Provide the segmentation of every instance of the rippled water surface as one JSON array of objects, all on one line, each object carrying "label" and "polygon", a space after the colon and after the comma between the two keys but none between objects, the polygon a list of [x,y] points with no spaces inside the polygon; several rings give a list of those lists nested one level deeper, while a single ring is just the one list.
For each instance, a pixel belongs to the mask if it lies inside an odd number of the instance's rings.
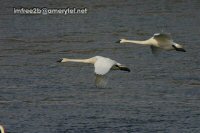
[{"label": "rippled water surface", "polygon": [[[99,0],[95,1],[50,0],[44,1],[36,0],[29,2],[25,0],[17,1],[1,1],[0,16],[0,118],[0,124],[4,125],[7,131],[13,133],[113,133],[111,132],[120,133],[147,133],[164,132],[195,133],[200,131],[200,39],[200,2],[197,0],[190,1],[176,0],[162,1],[150,0],[146,1],[138,0],[114,1],[112,0],[104,2]],[[96,55],[109,57],[127,65],[131,69],[130,73],[115,71],[110,73],[108,87],[101,89],[95,87],[94,82],[93,65],[73,63],[60,64],[56,62],[60,57],[79,58],[88,58]],[[118,39],[122,38],[143,40],[148,38],[157,32],[169,32],[173,37],[174,41],[184,45],[187,53],[173,51],[167,52],[163,52],[157,57],[151,54],[150,48],[137,45],[122,45],[115,43]],[[46,7],[51,8],[84,7],[88,8],[88,13],[84,15],[20,15],[13,14],[13,7]]]}]

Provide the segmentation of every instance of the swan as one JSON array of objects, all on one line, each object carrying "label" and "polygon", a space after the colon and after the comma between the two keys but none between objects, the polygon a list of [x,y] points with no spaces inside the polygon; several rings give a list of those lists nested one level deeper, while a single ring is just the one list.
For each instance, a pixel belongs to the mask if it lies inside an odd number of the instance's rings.
[{"label": "swan", "polygon": [[95,69],[94,70],[94,71],[96,75],[96,76],[95,82],[98,88],[98,86],[102,86],[104,87],[106,85],[107,81],[106,82],[105,77],[104,75],[108,73],[111,70],[119,70],[126,71],[130,72],[130,69],[127,67],[121,64],[116,61],[109,58],[108,58],[101,56],[94,56],[94,57],[86,59],[76,59],[62,58],[57,61],[58,62],[64,63],[67,62],[75,62],[86,63],[93,64]]},{"label": "swan", "polygon": [[5,133],[4,127],[1,125],[0,126],[0,130],[1,132],[0,133]]},{"label": "swan", "polygon": [[151,47],[152,53],[156,53],[157,50],[162,49],[169,51],[169,50],[173,50],[185,52],[187,51],[183,48],[183,46],[174,42],[173,41],[170,35],[169,34],[161,33],[155,33],[152,37],[148,39],[143,41],[133,40],[121,39],[116,42],[117,43],[132,43],[146,45]]},{"label": "swan", "polygon": [[130,72],[130,69],[127,67],[117,62],[116,61],[109,58],[108,58],[101,56],[97,56],[87,59],[75,59],[63,58],[57,61],[58,62],[76,62],[85,63],[94,64],[95,70],[94,70],[96,74],[100,75],[104,75],[110,71],[111,70],[121,70]]}]

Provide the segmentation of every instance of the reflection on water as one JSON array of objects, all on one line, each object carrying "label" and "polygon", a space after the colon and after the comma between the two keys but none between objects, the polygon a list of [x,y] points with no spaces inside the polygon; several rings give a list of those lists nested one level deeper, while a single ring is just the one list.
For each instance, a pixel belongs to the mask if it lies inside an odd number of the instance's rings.
[{"label": "reflection on water", "polygon": [[[21,132],[55,133],[82,132],[92,133],[97,132],[168,132],[199,132],[200,116],[199,110],[200,106],[199,89],[200,85],[199,34],[199,22],[200,18],[199,13],[200,5],[200,1],[129,1],[108,1],[104,3],[101,1],[89,2],[77,1],[36,1],[28,2],[24,0],[19,2],[8,1],[3,3],[0,14],[0,64],[1,68],[0,87],[0,124],[5,125],[8,132],[16,133]],[[130,73],[116,72],[111,75],[105,89],[100,89],[95,86],[94,81],[93,66],[85,64],[59,64],[55,61],[63,57],[76,58],[89,58],[97,55],[106,56],[125,64],[132,70]],[[162,32],[160,31],[171,33],[175,41],[185,46],[187,53],[182,53],[174,51],[167,52],[163,52],[157,57],[153,56],[149,48],[137,45],[121,45],[114,42],[121,38],[126,38],[142,40],[151,37],[153,33]],[[65,8],[69,6],[76,7],[88,7],[88,15],[13,15],[12,8],[21,6],[34,7],[50,7]],[[103,83],[107,83],[98,78],[97,81]]]}]

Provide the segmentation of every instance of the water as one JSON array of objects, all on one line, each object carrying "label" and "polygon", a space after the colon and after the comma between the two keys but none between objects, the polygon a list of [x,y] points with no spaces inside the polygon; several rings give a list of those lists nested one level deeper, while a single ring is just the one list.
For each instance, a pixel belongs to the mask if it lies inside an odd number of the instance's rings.
[{"label": "water", "polygon": [[[86,2],[80,1],[41,1],[37,0],[30,2],[24,0],[22,1],[11,1],[1,2],[0,17],[0,74],[0,123],[4,125],[8,132],[15,133],[100,133],[104,132],[107,133],[137,132],[135,133],[175,132],[190,133],[199,132],[200,118],[200,63],[199,40],[200,30],[199,26],[200,18],[200,2],[196,0],[192,1],[135,1],[90,1]],[[132,70],[131,73],[112,71],[107,88],[101,89],[95,87],[94,82],[93,66],[84,64],[68,63],[70,64],[59,64],[55,61],[62,57],[75,58],[88,58],[96,55],[100,55],[112,58],[127,66]],[[183,53],[174,51],[168,52],[162,52],[158,57],[154,57],[151,53],[150,48],[137,45],[122,45],[113,43],[121,38],[134,39],[146,39],[150,37],[155,33],[160,31],[172,33],[174,41],[184,45],[187,52]],[[13,15],[13,7],[23,7],[52,7],[56,8],[77,7],[84,7],[88,8],[88,14],[84,15]]]}]

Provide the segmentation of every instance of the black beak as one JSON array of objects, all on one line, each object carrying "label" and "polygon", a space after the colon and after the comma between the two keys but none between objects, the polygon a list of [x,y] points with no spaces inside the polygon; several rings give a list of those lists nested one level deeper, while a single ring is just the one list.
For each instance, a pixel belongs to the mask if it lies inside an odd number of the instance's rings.
[{"label": "black beak", "polygon": [[187,51],[183,48],[177,48],[176,46],[172,45],[176,51],[186,52]]},{"label": "black beak", "polygon": [[60,59],[56,62],[62,62],[63,59]]},{"label": "black beak", "polygon": [[122,41],[120,40],[119,40],[114,43],[120,43]]}]

